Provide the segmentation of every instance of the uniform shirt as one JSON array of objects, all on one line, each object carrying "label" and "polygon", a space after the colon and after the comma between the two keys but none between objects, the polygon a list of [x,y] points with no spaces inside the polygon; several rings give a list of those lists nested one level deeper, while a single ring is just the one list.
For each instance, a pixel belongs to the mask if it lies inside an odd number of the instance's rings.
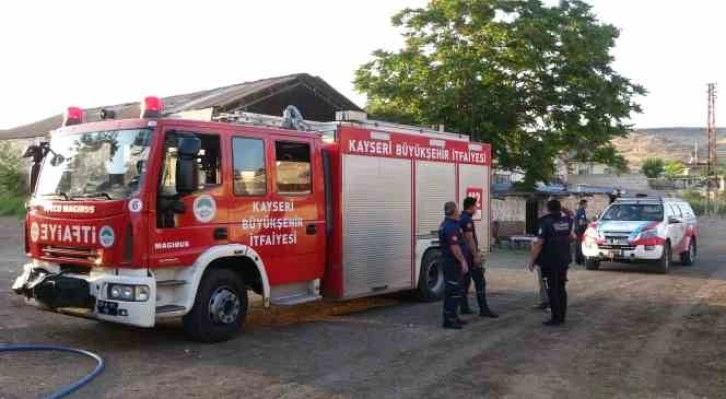
[{"label": "uniform shirt", "polygon": [[586,225],[581,223],[586,222],[587,222],[587,220],[586,213],[584,209],[578,209],[575,214],[575,231],[577,234],[581,234],[585,231],[586,227]]},{"label": "uniform shirt", "polygon": [[462,251],[466,251],[466,248],[461,229],[459,226],[459,222],[453,219],[447,218],[441,223],[438,231],[439,239],[442,250],[443,257],[447,260],[454,261],[456,260],[451,249],[452,245],[459,245]]},{"label": "uniform shirt", "polygon": [[[461,214],[459,221],[459,225],[463,233],[471,232],[473,235],[473,241],[476,247],[475,250],[479,246],[472,214],[464,210]],[[464,256],[470,256],[467,250]]]},{"label": "uniform shirt", "polygon": [[539,219],[538,239],[542,242],[542,249],[537,259],[537,264],[547,268],[564,268],[568,266],[571,261],[570,244],[570,235],[574,221],[569,216],[560,214],[549,214]]}]

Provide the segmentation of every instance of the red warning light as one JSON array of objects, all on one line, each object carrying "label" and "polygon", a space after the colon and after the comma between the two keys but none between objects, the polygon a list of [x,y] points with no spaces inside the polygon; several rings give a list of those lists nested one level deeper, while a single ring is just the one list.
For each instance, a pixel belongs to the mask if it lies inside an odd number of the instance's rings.
[{"label": "red warning light", "polygon": [[63,122],[62,126],[68,126],[83,123],[84,116],[84,112],[82,108],[76,107],[68,107],[64,113]]},{"label": "red warning light", "polygon": [[151,96],[145,97],[141,107],[141,118],[153,118],[160,117],[163,111],[164,104],[162,99],[158,97]]}]

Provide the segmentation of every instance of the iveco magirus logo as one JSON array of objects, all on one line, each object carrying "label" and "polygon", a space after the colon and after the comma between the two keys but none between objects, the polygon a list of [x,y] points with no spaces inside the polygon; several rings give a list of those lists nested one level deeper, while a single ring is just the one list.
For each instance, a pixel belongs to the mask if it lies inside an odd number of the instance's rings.
[{"label": "iveco magirus logo", "polygon": [[40,234],[40,230],[39,225],[35,222],[34,221],[31,225],[30,232],[30,237],[32,242],[37,242],[39,238]]},{"label": "iveco magirus logo", "polygon": [[101,245],[105,248],[109,248],[109,247],[113,246],[115,239],[115,234],[113,230],[110,226],[103,226],[99,231],[99,241]]},{"label": "iveco magirus logo", "polygon": [[193,212],[197,220],[201,222],[208,222],[215,218],[216,210],[216,205],[215,201],[211,196],[207,195],[201,195],[194,200],[193,207]]}]

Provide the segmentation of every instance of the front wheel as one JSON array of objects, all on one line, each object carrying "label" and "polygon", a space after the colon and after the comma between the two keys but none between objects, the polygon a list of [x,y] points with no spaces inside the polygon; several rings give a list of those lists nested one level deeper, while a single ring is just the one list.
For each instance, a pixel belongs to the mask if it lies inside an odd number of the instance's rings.
[{"label": "front wheel", "polygon": [[697,253],[697,243],[694,237],[693,239],[690,240],[689,246],[686,252],[680,254],[681,264],[685,266],[691,266],[694,264]]},{"label": "front wheel", "polygon": [[670,243],[666,242],[664,245],[662,255],[658,262],[658,271],[663,274],[667,274],[669,272],[671,263],[672,255]]},{"label": "front wheel", "polygon": [[418,285],[418,299],[429,302],[439,300],[443,297],[444,287],[444,279],[442,257],[440,249],[430,249],[425,254],[422,261]]},{"label": "front wheel", "polygon": [[585,261],[585,266],[587,270],[598,270],[600,266],[600,261],[595,259],[589,258],[588,257]]},{"label": "front wheel", "polygon": [[183,324],[186,335],[193,340],[205,342],[218,342],[230,339],[240,330],[246,318],[248,305],[247,290],[241,277],[232,271],[225,269],[213,269],[206,272],[198,288],[193,307],[188,314],[183,317]]}]

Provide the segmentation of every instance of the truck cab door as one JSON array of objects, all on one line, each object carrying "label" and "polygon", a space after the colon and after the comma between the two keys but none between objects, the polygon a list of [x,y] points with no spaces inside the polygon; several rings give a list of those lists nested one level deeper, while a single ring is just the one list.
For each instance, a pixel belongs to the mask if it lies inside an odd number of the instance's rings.
[{"label": "truck cab door", "polygon": [[[228,219],[226,201],[227,196],[223,178],[223,153],[222,142],[219,134],[202,130],[184,131],[166,129],[165,134],[162,158],[154,209],[155,226],[150,233],[150,267],[189,266],[207,249],[227,242]],[[176,184],[179,153],[178,140],[180,136],[197,138],[201,142],[200,149],[195,160],[198,166],[198,186],[189,193],[178,193]]]}]

